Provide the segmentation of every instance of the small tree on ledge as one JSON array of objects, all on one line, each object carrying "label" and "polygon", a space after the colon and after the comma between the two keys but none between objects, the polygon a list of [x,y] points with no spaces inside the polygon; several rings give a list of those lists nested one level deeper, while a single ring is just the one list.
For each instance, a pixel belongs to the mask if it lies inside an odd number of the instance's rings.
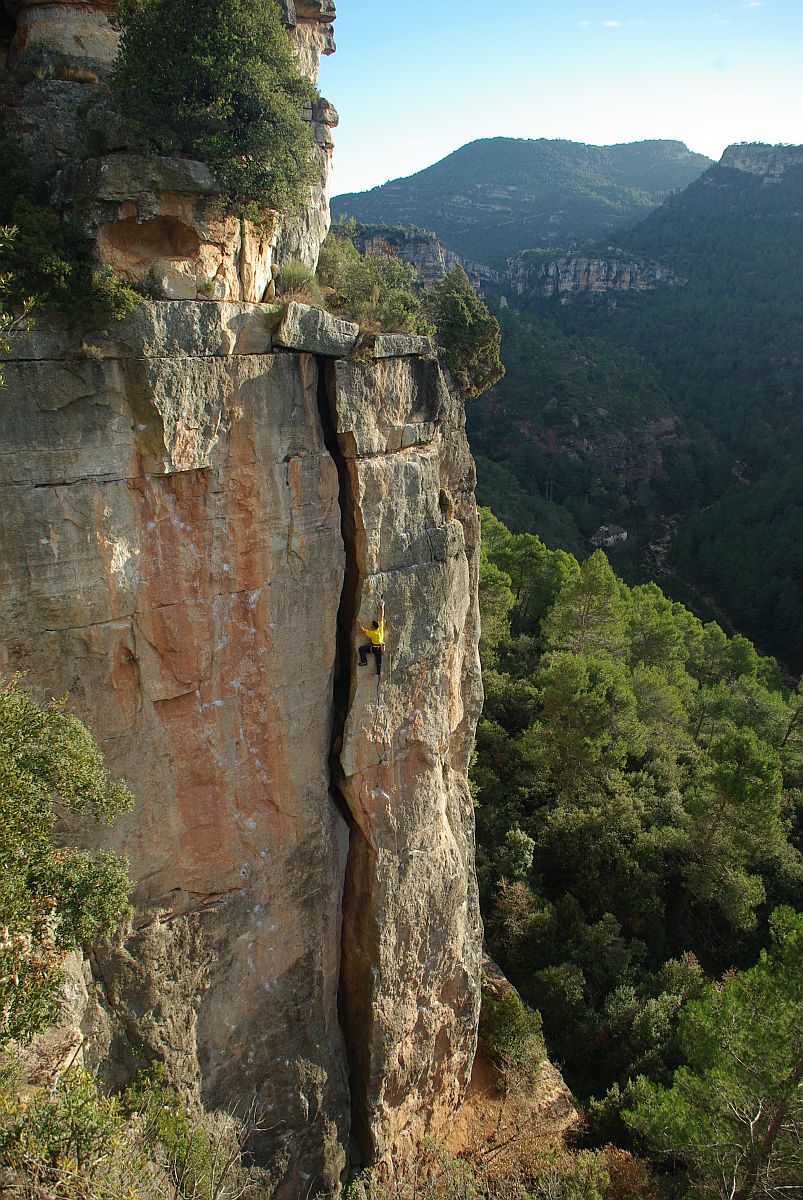
[{"label": "small tree on ledge", "polygon": [[122,28],[119,52],[111,79],[121,110],[145,145],[159,153],[187,153],[207,163],[222,183],[230,202],[250,216],[257,217],[270,209],[289,211],[298,207],[305,188],[313,179],[313,148],[311,132],[301,110],[318,95],[314,86],[300,71],[292,38],[282,23],[277,0],[118,0],[117,19]]},{"label": "small tree on ledge", "polygon": [[501,335],[499,323],[473,289],[463,268],[458,266],[437,285],[428,305],[428,311],[437,328],[437,340],[443,351],[445,363],[469,398],[479,395],[501,379],[505,372],[500,356]]}]

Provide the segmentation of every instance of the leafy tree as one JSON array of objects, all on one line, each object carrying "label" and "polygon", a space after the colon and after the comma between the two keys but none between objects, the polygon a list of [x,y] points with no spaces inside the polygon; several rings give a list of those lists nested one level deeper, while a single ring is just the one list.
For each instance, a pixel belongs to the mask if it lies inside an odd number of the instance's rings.
[{"label": "leafy tree", "polygon": [[456,378],[467,397],[476,397],[501,379],[505,370],[500,357],[500,330],[498,321],[491,315],[470,284],[463,267],[455,267],[436,287],[427,307],[436,327],[438,342],[442,348],[446,365]]},{"label": "leafy tree", "polygon": [[772,943],[750,970],[730,975],[685,1007],[678,1032],[685,1062],[675,1073],[671,1088],[640,1081],[637,1104],[625,1114],[630,1124],[660,1150],[687,1163],[694,1195],[725,1200],[748,1200],[755,1195],[771,1200],[799,1194],[803,1172],[803,913],[782,907],[770,919]]},{"label": "leafy tree", "polygon": [[275,0],[143,0],[120,0],[116,10],[123,29],[111,83],[122,109],[146,145],[163,152],[192,154],[210,165],[232,201],[257,217],[268,209],[293,210],[313,177],[312,138],[301,109],[317,96],[314,86],[300,71],[292,40],[283,23]]},{"label": "leafy tree", "polygon": [[580,653],[596,650],[614,655],[622,653],[625,643],[626,623],[619,582],[615,576],[607,558],[602,551],[597,551],[581,565],[578,577],[563,589],[543,624],[543,630],[548,646],[554,649]]},{"label": "leafy tree", "polygon": [[490,514],[484,512],[480,603],[490,614],[490,637],[483,645],[486,702],[478,730],[472,780],[477,809],[478,874],[489,945],[527,1003],[541,1012],[548,1043],[578,1097],[606,1096],[594,1128],[610,1128],[634,1075],[640,1071],[665,1084],[680,1060],[676,1031],[681,1007],[706,979],[753,960],[766,939],[766,914],[779,904],[803,904],[801,699],[784,689],[775,664],[759,656],[745,638],[728,638],[717,624],[705,625],[652,584],[629,588],[616,577],[602,552],[580,564],[528,534],[512,534]]},{"label": "leafy tree", "polygon": [[193,1112],[182,1095],[169,1082],[162,1066],[140,1073],[120,1096],[109,1094],[88,1071],[72,1067],[48,1086],[21,1093],[14,1063],[0,1066],[0,1165],[6,1185],[20,1195],[56,1196],[63,1200],[118,1200],[122,1198],[171,1196],[176,1200],[236,1200],[250,1190],[249,1182],[255,1192],[273,1191],[266,1174],[252,1169],[251,1175],[240,1166],[245,1145],[254,1128],[253,1110],[236,1120],[222,1113]]},{"label": "leafy tree", "polygon": [[11,1039],[25,1041],[51,1023],[57,1007],[63,955],[110,932],[126,913],[130,885],[124,860],[116,855],[54,846],[53,835],[57,821],[72,813],[86,813],[108,822],[134,802],[124,783],[110,781],[99,750],[87,729],[67,711],[64,701],[54,701],[42,710],[35,705],[16,678],[0,689],[0,1047]]}]

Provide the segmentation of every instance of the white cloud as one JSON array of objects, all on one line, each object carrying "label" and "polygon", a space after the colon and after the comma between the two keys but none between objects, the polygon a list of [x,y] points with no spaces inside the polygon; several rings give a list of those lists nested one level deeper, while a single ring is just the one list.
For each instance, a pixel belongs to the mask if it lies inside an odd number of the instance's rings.
[{"label": "white cloud", "polygon": [[744,0],[744,7],[749,8],[755,8],[760,7],[764,5],[765,0]]},{"label": "white cloud", "polygon": [[582,20],[578,22],[579,27],[584,28],[589,27],[592,23],[588,20]]},{"label": "white cloud", "polygon": [[617,20],[608,20],[603,23],[603,27],[614,28],[621,27],[622,22]]}]

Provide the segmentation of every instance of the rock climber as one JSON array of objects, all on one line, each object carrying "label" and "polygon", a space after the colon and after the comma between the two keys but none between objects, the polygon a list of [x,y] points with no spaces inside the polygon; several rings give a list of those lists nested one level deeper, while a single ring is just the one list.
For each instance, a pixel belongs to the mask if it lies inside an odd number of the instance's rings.
[{"label": "rock climber", "polygon": [[373,620],[370,628],[366,628],[359,623],[359,627],[364,635],[368,638],[368,643],[359,646],[360,666],[367,666],[367,656],[369,652],[373,654],[376,665],[376,675],[380,676],[383,654],[385,649],[384,638],[384,601],[379,604],[377,619]]}]

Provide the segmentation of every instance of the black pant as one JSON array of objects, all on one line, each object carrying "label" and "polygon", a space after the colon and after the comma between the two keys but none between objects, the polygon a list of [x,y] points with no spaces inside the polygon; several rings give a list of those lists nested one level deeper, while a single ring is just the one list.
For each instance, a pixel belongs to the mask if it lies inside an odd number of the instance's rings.
[{"label": "black pant", "polygon": [[383,653],[381,647],[370,643],[359,646],[360,665],[364,666],[367,665],[367,655],[369,652],[373,653],[376,664],[376,674],[380,676]]}]

